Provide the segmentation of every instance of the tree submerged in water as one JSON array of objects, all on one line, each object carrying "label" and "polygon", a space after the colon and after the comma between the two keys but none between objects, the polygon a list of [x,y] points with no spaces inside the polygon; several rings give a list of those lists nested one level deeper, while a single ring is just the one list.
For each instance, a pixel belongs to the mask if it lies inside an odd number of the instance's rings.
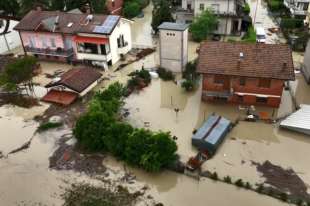
[{"label": "tree submerged in water", "polygon": [[169,1],[165,0],[154,0],[154,5],[152,21],[151,25],[155,33],[159,32],[158,31],[158,27],[161,23],[166,22],[173,22],[174,20],[172,16],[171,5],[171,4]]},{"label": "tree submerged in water", "polygon": [[10,63],[5,66],[3,73],[0,74],[0,86],[4,88],[6,91],[13,92],[20,94],[23,90],[24,91],[28,92],[29,91],[33,93],[33,84],[32,80],[34,75],[34,69],[35,71],[37,65],[37,61],[35,57],[27,56]]}]

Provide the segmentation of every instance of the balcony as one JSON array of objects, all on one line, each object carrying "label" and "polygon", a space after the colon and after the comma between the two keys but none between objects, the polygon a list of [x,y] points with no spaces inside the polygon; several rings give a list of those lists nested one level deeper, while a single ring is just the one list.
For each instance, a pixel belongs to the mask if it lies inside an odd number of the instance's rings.
[{"label": "balcony", "polygon": [[230,97],[234,94],[233,91],[233,90],[229,91],[203,91],[202,94],[203,96],[210,97],[215,97],[226,98]]},{"label": "balcony", "polygon": [[78,51],[76,55],[77,59],[82,60],[100,61],[108,62],[109,61],[113,58],[112,57],[111,53],[105,54],[107,55],[103,54],[89,52],[83,51],[85,52]]},{"label": "balcony", "polygon": [[52,49],[48,48],[44,49],[40,48],[35,48],[27,46],[25,46],[25,51],[28,52],[35,54],[49,56],[69,57],[73,55],[73,49],[68,49],[66,50],[62,48]]}]

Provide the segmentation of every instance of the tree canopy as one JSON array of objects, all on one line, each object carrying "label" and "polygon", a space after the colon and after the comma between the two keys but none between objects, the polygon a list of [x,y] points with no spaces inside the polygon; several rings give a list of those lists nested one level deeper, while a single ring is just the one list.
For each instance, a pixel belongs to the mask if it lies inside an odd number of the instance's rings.
[{"label": "tree canopy", "polygon": [[23,83],[24,85],[28,85],[30,87],[32,86],[31,82],[32,82],[33,75],[33,71],[37,62],[36,58],[30,56],[26,56],[26,57],[17,60],[5,66],[3,73],[0,74],[0,85],[4,88],[9,91],[13,91],[18,92],[20,89],[20,84]]},{"label": "tree canopy", "polygon": [[218,19],[214,14],[212,10],[208,9],[207,9],[200,15],[194,19],[194,21],[190,26],[190,31],[192,34],[192,36],[193,40],[199,42],[205,40],[216,28],[218,23]]},{"label": "tree canopy", "polygon": [[172,16],[171,5],[169,1],[165,0],[155,0],[154,3],[153,16],[151,25],[155,33],[159,32],[158,31],[158,27],[161,23],[166,22],[170,22],[174,21],[173,17]]}]

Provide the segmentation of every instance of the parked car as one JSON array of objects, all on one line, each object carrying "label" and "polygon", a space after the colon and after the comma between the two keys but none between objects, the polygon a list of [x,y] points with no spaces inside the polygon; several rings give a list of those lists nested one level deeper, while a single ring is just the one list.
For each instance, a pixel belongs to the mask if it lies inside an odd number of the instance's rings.
[{"label": "parked car", "polygon": [[266,33],[263,27],[256,27],[256,42],[261,43],[265,43],[266,41]]}]

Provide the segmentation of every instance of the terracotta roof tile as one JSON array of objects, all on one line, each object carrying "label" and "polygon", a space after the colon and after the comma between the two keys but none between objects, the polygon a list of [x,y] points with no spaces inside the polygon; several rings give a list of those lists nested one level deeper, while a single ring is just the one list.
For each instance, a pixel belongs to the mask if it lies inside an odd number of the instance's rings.
[{"label": "terracotta roof tile", "polygon": [[[55,11],[42,11],[32,10],[20,21],[18,25],[15,26],[14,30],[35,31],[44,31],[51,32],[48,27],[44,26],[44,22],[53,22],[54,17],[54,21],[58,15],[58,21],[59,23],[56,30],[53,32],[60,33],[70,34],[81,33],[93,33],[95,27],[102,25],[108,16],[106,15],[93,15],[93,19],[90,23],[86,24],[86,18],[88,14],[82,14],[70,13]],[[68,23],[73,23],[72,26],[68,27]],[[119,22],[117,21],[116,24]]]},{"label": "terracotta roof tile", "polygon": [[60,80],[56,82],[49,83],[49,84],[45,86],[48,88],[61,85],[69,88],[79,93],[83,91],[89,86],[100,78],[102,75],[101,73],[92,68],[80,68],[78,69],[72,69],[68,71],[62,75]]},{"label": "terracotta roof tile", "polygon": [[[288,45],[280,44],[259,44],[241,43],[215,42],[208,41],[202,43],[200,49],[197,69],[198,73],[213,74],[217,74],[239,76],[266,78],[289,80],[295,80],[293,61],[292,58],[291,50]],[[239,57],[242,52],[243,57]]]}]

